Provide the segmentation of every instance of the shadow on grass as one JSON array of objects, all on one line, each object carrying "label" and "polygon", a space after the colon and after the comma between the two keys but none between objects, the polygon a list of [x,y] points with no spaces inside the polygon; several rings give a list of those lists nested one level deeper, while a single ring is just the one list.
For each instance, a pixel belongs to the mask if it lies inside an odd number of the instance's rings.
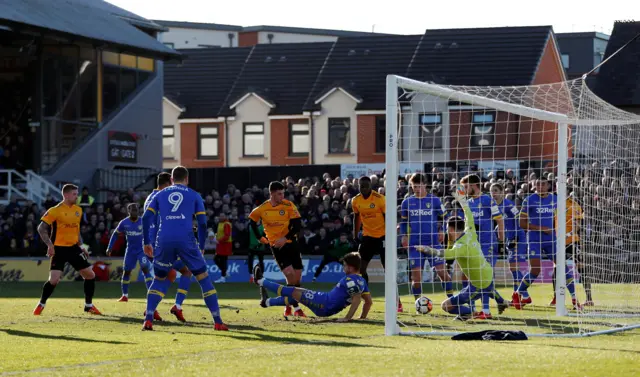
[{"label": "shadow on grass", "polygon": [[63,340],[84,342],[93,343],[101,343],[118,345],[129,344],[136,344],[136,343],[117,341],[112,341],[82,338],[59,335],[49,335],[18,330],[6,329],[0,329],[0,331],[12,336],[25,337],[37,339],[58,340]]},{"label": "shadow on grass", "polygon": [[537,347],[535,348],[544,347],[560,348],[571,349],[582,350],[603,351],[620,352],[636,354],[640,354],[640,350],[619,349],[617,348],[613,349],[609,348],[594,347],[584,346],[569,345],[553,344],[543,344],[537,343],[534,345],[529,345]]},{"label": "shadow on grass", "polygon": [[[291,336],[287,337],[283,336],[274,335],[272,331],[268,333],[262,332],[251,332],[239,329],[243,326],[238,327],[230,325],[230,332],[222,332],[200,333],[196,334],[187,332],[174,332],[180,334],[199,335],[223,337],[227,337],[239,340],[248,341],[270,342],[280,344],[310,345],[352,348],[354,347],[367,348],[390,349],[391,347],[355,343],[353,342],[329,340],[330,339],[316,339],[302,338]],[[335,337],[330,334],[325,336]]]}]

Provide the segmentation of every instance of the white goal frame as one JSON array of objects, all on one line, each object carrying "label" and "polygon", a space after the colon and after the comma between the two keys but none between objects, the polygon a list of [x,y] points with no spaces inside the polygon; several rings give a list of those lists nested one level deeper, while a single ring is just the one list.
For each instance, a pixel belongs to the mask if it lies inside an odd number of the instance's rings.
[{"label": "white goal frame", "polygon": [[[398,97],[400,88],[461,102],[482,106],[539,120],[552,122],[558,124],[558,133],[557,224],[566,224],[567,173],[569,124],[610,125],[622,124],[618,120],[588,120],[572,119],[563,114],[546,111],[521,105],[508,103],[489,98],[454,90],[444,86],[422,82],[395,75],[388,75],[386,81],[386,171],[385,190],[388,195],[396,195],[398,184],[398,124],[400,113],[398,106]],[[459,332],[429,332],[403,331],[398,324],[397,305],[398,296],[397,283],[397,200],[386,200],[386,230],[385,252],[386,262],[385,273],[385,335],[454,335]],[[555,316],[560,317],[567,316],[566,299],[566,286],[565,267],[566,263],[565,246],[565,226],[560,226],[556,231],[557,238],[556,249],[556,303]],[[530,336],[563,337],[582,337],[616,332],[640,328],[639,324],[618,328],[581,334],[552,334],[526,333]]]}]

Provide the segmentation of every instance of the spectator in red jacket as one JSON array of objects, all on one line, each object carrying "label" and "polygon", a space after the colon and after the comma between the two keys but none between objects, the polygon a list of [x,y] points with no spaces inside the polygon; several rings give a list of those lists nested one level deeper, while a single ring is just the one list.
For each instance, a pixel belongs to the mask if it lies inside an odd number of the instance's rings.
[{"label": "spectator in red jacket", "polygon": [[232,223],[223,211],[219,216],[219,221],[216,235],[217,241],[216,254],[214,258],[214,261],[220,270],[222,275],[215,283],[225,283],[227,274],[228,264],[228,257],[232,255],[233,242],[232,237]]}]

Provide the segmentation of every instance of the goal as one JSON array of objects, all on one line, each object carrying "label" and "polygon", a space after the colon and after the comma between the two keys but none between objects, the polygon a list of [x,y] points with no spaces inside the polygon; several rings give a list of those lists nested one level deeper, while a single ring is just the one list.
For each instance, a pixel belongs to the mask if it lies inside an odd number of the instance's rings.
[{"label": "goal", "polygon": [[[588,336],[640,328],[640,116],[620,110],[596,96],[582,79],[544,85],[513,87],[446,86],[390,75],[387,79],[386,128],[386,169],[385,188],[387,195],[386,222],[385,331],[387,335],[447,335],[488,329],[521,330],[532,336]],[[420,167],[415,173],[423,173],[429,183],[428,191],[439,198],[445,209],[445,217],[461,214],[451,196],[451,188],[466,175],[473,174],[481,178],[480,191],[494,200],[504,223],[504,248],[498,240],[500,219],[493,214],[488,218],[491,235],[481,234],[480,238],[488,263],[495,260],[493,270],[495,288],[505,300],[512,300],[514,293],[523,304],[528,296],[532,302],[516,307],[510,307],[500,315],[493,299],[488,306],[479,300],[472,303],[473,312],[491,312],[492,319],[472,318],[461,322],[440,307],[447,297],[441,279],[427,260],[423,269],[416,261],[415,252],[402,245],[401,201],[411,194],[409,175],[399,174],[401,164]],[[541,205],[535,208],[533,196],[536,190],[544,190],[545,179],[550,196],[538,195],[539,200],[556,207],[550,216],[555,236],[538,236],[518,230],[522,224],[534,223],[537,211],[549,211]],[[447,261],[442,269],[450,276],[455,294],[463,288],[465,277],[456,261]],[[425,316],[416,312],[415,297],[426,296],[433,301],[433,310]],[[510,216],[501,202],[504,198],[514,203]],[[398,297],[403,307],[402,313],[397,310]],[[575,307],[571,299],[575,297],[580,306]],[[478,233],[488,231],[481,226]],[[521,213],[529,213],[529,220]]]}]

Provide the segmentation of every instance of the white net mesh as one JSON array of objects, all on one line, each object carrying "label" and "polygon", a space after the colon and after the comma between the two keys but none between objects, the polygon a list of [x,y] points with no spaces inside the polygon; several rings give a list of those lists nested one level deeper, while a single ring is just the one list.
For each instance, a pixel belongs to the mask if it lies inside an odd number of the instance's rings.
[{"label": "white net mesh", "polygon": [[[396,139],[387,155],[387,172],[395,165],[400,178],[397,184],[398,227],[397,276],[386,281],[396,280],[403,309],[396,317],[401,333],[453,333],[486,329],[517,329],[532,334],[559,335],[581,335],[626,329],[640,323],[640,145],[640,117],[618,109],[599,98],[580,80],[546,85],[519,87],[474,87],[434,85],[398,78]],[[440,307],[450,289],[458,300],[466,278],[455,260],[434,260],[415,250],[416,244],[445,245],[446,219],[452,216],[464,216],[451,196],[451,188],[469,173],[478,176],[482,181],[468,190],[479,242],[487,264],[493,265],[494,286],[505,300],[518,302],[499,315],[496,301],[484,302],[472,281],[469,307],[475,315]],[[563,263],[559,255],[566,256],[567,315],[558,316],[550,303],[554,296],[554,260]],[[565,246],[573,246],[565,251],[556,247],[556,210],[560,202],[566,202]],[[411,172],[422,172],[429,183],[427,198],[413,191],[409,182]],[[413,303],[423,295],[433,300],[433,310],[427,315],[417,314]],[[439,202],[445,207],[444,218],[438,221],[439,231],[429,225],[436,217]],[[566,138],[559,134],[559,122],[568,124]],[[566,177],[566,196],[555,182]],[[460,312],[467,321],[453,321]],[[558,169],[566,166],[566,176]],[[572,297],[581,305],[573,306]]]}]

